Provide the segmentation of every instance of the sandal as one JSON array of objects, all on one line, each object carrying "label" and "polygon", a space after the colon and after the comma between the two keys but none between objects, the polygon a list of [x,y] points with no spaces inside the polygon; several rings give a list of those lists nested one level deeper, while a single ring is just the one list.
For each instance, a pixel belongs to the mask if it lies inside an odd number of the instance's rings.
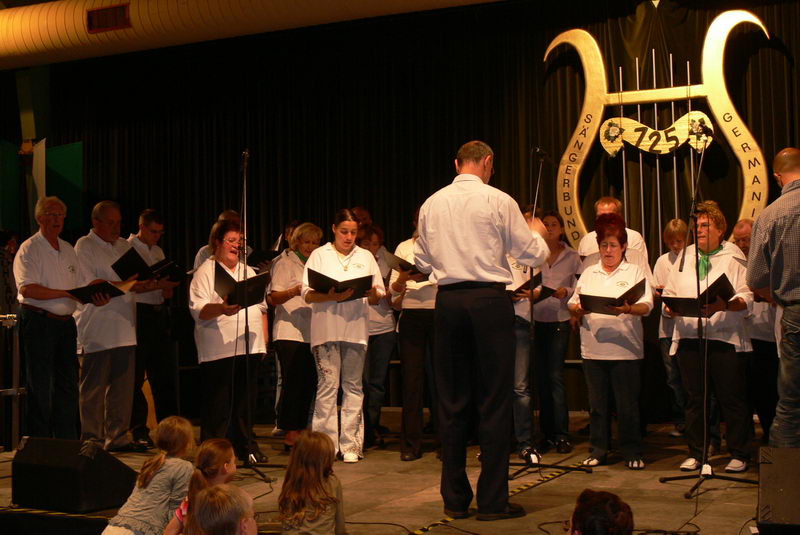
[{"label": "sandal", "polygon": [[627,468],[633,470],[641,470],[645,468],[645,463],[641,457],[636,458],[627,460],[626,463]]},{"label": "sandal", "polygon": [[596,457],[592,455],[591,455],[582,461],[583,466],[591,467],[595,467],[601,465],[606,465],[606,457],[604,456],[600,457]]}]

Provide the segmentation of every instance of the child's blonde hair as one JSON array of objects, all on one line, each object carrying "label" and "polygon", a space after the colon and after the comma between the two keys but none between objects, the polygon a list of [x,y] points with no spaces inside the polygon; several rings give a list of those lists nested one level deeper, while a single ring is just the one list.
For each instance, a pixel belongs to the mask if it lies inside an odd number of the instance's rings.
[{"label": "child's blonde hair", "polygon": [[187,518],[186,535],[237,535],[241,521],[253,515],[252,499],[241,488],[227,484],[222,484],[203,489],[194,499],[197,503],[196,511]]},{"label": "child's blonde hair", "polygon": [[333,464],[335,452],[332,440],[325,434],[313,431],[303,431],[295,445],[290,456],[278,504],[281,520],[291,526],[300,526],[304,520],[314,521],[331,505],[339,501],[331,494],[332,490],[328,484],[328,479],[333,472]]},{"label": "child's blonde hair", "polygon": [[183,417],[177,416],[171,416],[162,420],[157,427],[155,444],[159,448],[159,452],[144,463],[137,479],[137,487],[146,488],[155,474],[163,465],[167,457],[184,457],[190,454],[195,444],[194,433],[191,423]]}]

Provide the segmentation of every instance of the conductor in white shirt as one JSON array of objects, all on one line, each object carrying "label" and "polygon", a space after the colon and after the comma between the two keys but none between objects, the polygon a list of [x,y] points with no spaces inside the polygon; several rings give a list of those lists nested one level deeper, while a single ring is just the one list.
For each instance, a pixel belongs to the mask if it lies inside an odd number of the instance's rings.
[{"label": "conductor in white shirt", "polygon": [[515,349],[513,304],[504,291],[513,278],[505,255],[510,254],[524,265],[539,266],[546,260],[549,250],[544,240],[545,228],[537,218],[526,224],[516,202],[508,195],[487,184],[493,174],[494,153],[484,141],[470,141],[459,149],[454,163],[458,175],[451,184],[434,193],[422,206],[419,216],[419,237],[415,244],[415,264],[420,271],[431,274],[430,279],[439,288],[435,308],[434,375],[439,397],[440,432],[442,443],[442,470],[441,489],[445,514],[455,518],[468,518],[473,492],[466,474],[466,448],[474,407],[478,410],[482,469],[477,488],[478,520],[497,520],[522,516],[526,513],[521,506],[508,502],[508,468],[512,422],[512,401]]}]

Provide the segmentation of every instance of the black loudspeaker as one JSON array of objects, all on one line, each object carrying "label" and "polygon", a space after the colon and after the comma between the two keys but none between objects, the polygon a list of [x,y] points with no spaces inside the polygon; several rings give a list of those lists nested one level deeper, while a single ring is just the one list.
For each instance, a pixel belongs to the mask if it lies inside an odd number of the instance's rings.
[{"label": "black loudspeaker", "polygon": [[12,463],[12,503],[22,507],[74,513],[82,513],[120,507],[126,501],[134,487],[137,476],[136,472],[93,442],[45,438],[23,437]]},{"label": "black loudspeaker", "polygon": [[790,534],[797,535],[800,531],[800,478],[798,478],[798,466],[800,466],[800,448],[783,448],[761,447],[759,455],[759,484],[757,524],[761,535]]}]

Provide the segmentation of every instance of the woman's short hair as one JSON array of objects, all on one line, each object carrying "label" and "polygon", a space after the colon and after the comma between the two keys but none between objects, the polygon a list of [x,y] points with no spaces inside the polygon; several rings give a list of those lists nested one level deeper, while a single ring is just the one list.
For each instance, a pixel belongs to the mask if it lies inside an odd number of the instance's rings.
[{"label": "woman's short hair", "polygon": [[634,526],[633,515],[631,508],[615,494],[604,491],[594,491],[586,488],[578,497],[572,517],[573,532],[577,532],[583,535],[631,535]]},{"label": "woman's short hair", "polygon": [[253,515],[252,499],[243,490],[236,486],[228,484],[222,484],[206,488],[201,491],[193,498],[192,513],[187,516],[186,535],[236,535],[241,521]]},{"label": "woman's short hair", "polygon": [[209,238],[209,246],[212,252],[216,251],[217,242],[221,243],[228,232],[240,232],[241,228],[238,221],[230,220],[217,220],[212,227]]},{"label": "woman's short hair", "polygon": [[719,207],[716,201],[710,200],[699,203],[696,207],[696,215],[699,220],[700,216],[704,215],[723,233],[726,231],[727,227],[726,219]]},{"label": "woman's short hair", "polygon": [[617,213],[610,213],[604,214],[596,218],[594,228],[598,245],[608,237],[612,236],[616,236],[621,246],[627,245],[627,234],[625,222],[622,216]]},{"label": "woman's short hair", "polygon": [[318,240],[321,240],[323,233],[321,229],[316,225],[309,222],[305,222],[295,227],[291,235],[289,242],[290,249],[297,250],[302,240],[307,237]]},{"label": "woman's short hair", "polygon": [[672,219],[666,224],[662,235],[665,242],[674,239],[684,239],[687,232],[687,224],[681,219]]}]

